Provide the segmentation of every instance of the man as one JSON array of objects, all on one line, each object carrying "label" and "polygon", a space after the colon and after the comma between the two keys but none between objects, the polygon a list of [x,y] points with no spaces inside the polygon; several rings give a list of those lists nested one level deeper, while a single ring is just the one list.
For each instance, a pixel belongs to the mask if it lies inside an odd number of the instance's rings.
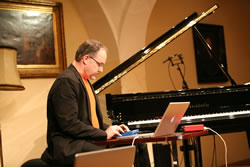
[{"label": "man", "polygon": [[47,141],[48,147],[44,152],[41,158],[42,160],[51,165],[63,166],[65,165],[72,166],[73,164],[75,153],[92,151],[102,149],[105,147],[94,145],[92,141],[109,139],[122,133],[129,130],[127,126],[123,125],[117,126],[109,126],[103,123],[102,116],[97,97],[88,79],[94,80],[98,74],[103,71],[103,67],[106,62],[107,56],[107,49],[101,42],[94,40],[88,40],[81,44],[76,53],[74,62],[65,70],[58,77],[52,86],[48,96],[47,107],[47,117],[48,121],[47,134]]}]

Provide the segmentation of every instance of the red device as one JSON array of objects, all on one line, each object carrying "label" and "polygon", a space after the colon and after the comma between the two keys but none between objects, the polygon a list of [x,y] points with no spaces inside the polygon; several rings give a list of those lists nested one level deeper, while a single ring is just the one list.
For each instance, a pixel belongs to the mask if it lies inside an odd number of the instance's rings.
[{"label": "red device", "polygon": [[184,128],[184,132],[190,132],[199,131],[203,131],[204,129],[204,125],[202,124],[198,124],[196,125],[187,125],[182,128]]}]

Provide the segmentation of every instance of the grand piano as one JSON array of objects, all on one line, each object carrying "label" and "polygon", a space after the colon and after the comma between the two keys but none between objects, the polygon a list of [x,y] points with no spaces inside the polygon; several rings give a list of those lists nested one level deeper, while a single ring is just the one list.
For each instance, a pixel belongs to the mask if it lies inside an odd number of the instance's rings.
[{"label": "grand piano", "polygon": [[[159,123],[164,112],[169,103],[169,102],[186,101],[190,101],[191,104],[185,114],[177,131],[180,130],[183,125],[202,124],[220,133],[243,131],[250,132],[250,84],[241,85],[237,85],[233,80],[229,74],[220,67],[220,68],[225,75],[231,82],[233,86],[227,86],[208,88],[190,89],[186,89],[174,91],[149,92],[143,93],[117,94],[106,94],[106,104],[108,116],[112,121],[112,124],[119,124],[123,123],[129,126],[130,129],[148,130],[153,131]],[[94,83],[93,86],[96,94],[98,94],[124,76],[129,72],[145,61],[186,31],[192,27],[196,29],[195,24],[197,23],[214,12],[219,6],[216,4],[199,16],[196,12],[187,17],[181,22],[142,49]],[[195,166],[202,166],[200,139],[197,140],[198,148],[195,154]],[[183,145],[182,147],[184,152],[185,166],[190,166],[189,153],[185,151],[190,148],[187,141],[183,141]],[[172,142],[173,152],[173,160],[177,162],[176,143]],[[160,153],[156,152],[157,157],[162,154]],[[162,159],[166,159],[165,155]]]},{"label": "grand piano", "polygon": [[[111,119],[113,124],[118,124],[123,123],[128,125],[131,129],[138,128],[148,130],[153,130],[159,122],[169,102],[184,101],[190,101],[191,104],[182,120],[181,125],[194,124],[201,123],[219,132],[232,132],[249,130],[250,126],[250,85],[238,85],[234,84],[231,86],[216,87],[210,88],[190,89],[186,89],[174,91],[149,92],[145,93],[117,94],[106,94],[106,104],[109,118]],[[187,17],[181,22],[155,40],[118,66],[104,76],[93,84],[96,94],[98,94],[128,73],[168,44],[204,18],[213,13],[219,6],[215,5],[205,12],[204,12],[199,16],[196,12]]]}]

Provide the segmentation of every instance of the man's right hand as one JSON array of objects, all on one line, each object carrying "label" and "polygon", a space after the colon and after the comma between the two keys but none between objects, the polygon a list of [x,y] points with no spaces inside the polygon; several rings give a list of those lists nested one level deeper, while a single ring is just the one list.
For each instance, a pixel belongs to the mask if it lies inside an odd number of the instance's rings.
[{"label": "man's right hand", "polygon": [[125,128],[124,130],[121,126],[115,125],[113,126],[109,126],[106,130],[105,132],[107,133],[107,139],[110,139],[114,137],[115,136],[121,136],[121,133],[123,133],[127,130]]}]

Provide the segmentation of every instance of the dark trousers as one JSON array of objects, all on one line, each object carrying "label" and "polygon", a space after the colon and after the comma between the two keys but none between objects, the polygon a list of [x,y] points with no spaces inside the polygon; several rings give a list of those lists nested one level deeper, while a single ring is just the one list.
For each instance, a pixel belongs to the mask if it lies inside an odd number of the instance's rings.
[{"label": "dark trousers", "polygon": [[137,144],[136,147],[136,154],[135,158],[134,167],[149,167],[151,166],[150,163],[148,151],[147,146],[146,144]]}]

